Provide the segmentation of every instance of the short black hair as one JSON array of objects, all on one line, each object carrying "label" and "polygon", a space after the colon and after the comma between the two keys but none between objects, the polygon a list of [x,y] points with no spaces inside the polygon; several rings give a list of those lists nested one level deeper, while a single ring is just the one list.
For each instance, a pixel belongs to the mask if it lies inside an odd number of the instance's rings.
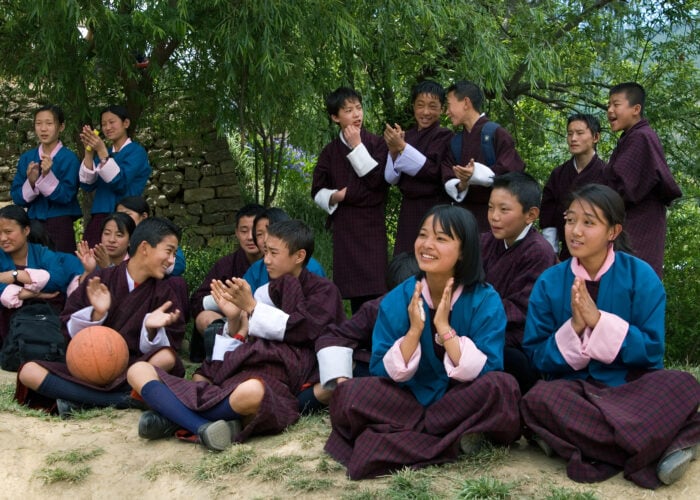
[{"label": "short black hair", "polygon": [[256,217],[265,211],[265,209],[262,205],[255,203],[251,203],[243,206],[236,212],[235,219],[236,229],[238,226],[241,218],[246,217]]},{"label": "short black hair", "polygon": [[485,99],[484,94],[480,87],[473,82],[465,80],[461,80],[454,83],[447,88],[446,93],[454,93],[456,97],[460,100],[468,97],[476,111],[481,112]]},{"label": "short black hair", "polygon": [[101,235],[109,221],[114,221],[119,231],[128,233],[130,238],[133,234],[135,230],[136,225],[132,218],[125,213],[121,212],[115,212],[108,215],[103,221],[100,228],[100,233]]},{"label": "short black hair", "polygon": [[141,242],[146,241],[152,247],[156,247],[166,236],[175,236],[179,242],[181,239],[181,229],[171,221],[167,219],[159,217],[150,217],[143,220],[135,229],[130,239],[129,250],[130,255],[134,256]]},{"label": "short black hair", "polygon": [[253,223],[253,234],[254,240],[257,247],[257,237],[255,232],[257,225],[260,220],[266,219],[268,222],[268,226],[280,221],[286,220],[290,220],[291,218],[283,209],[275,207],[270,207],[265,210],[261,213],[256,216]]},{"label": "short black hair", "polygon": [[413,88],[411,94],[411,103],[414,103],[420,94],[426,94],[435,96],[439,99],[440,103],[444,105],[446,97],[445,90],[441,84],[431,80],[425,80],[416,84]]},{"label": "short black hair", "polygon": [[64,112],[62,108],[56,105],[50,104],[42,106],[35,111],[34,116],[35,121],[36,117],[40,112],[47,111],[51,112],[55,119],[59,124],[63,124],[65,121],[65,117]]},{"label": "short black hair", "polygon": [[328,95],[325,100],[326,109],[329,116],[339,115],[338,114],[341,108],[345,105],[346,101],[362,103],[362,96],[355,90],[348,87],[339,87]]},{"label": "short black hair", "polygon": [[542,192],[541,188],[537,180],[526,172],[514,171],[503,174],[494,177],[493,182],[492,189],[505,189],[515,197],[522,206],[523,213],[527,212],[531,207],[540,208]]},{"label": "short black hair", "polygon": [[595,116],[591,114],[580,113],[576,113],[571,115],[567,118],[567,127],[573,122],[577,121],[581,121],[585,123],[592,133],[593,135],[600,134],[601,130],[601,125],[599,119]]},{"label": "short black hair", "polygon": [[284,220],[271,224],[268,228],[268,236],[272,236],[281,240],[287,244],[290,255],[302,249],[306,250],[306,256],[303,265],[305,267],[312,256],[315,247],[314,236],[312,229],[300,220]]},{"label": "short black hair", "polygon": [[22,228],[30,227],[30,220],[28,215],[25,209],[17,205],[7,205],[7,206],[0,208],[0,218],[10,220],[14,220]]},{"label": "short black hair", "polygon": [[427,212],[421,222],[420,227],[432,216],[434,225],[439,224],[444,232],[461,241],[461,256],[456,265],[454,274],[455,288],[460,284],[467,290],[485,282],[485,274],[482,263],[479,230],[477,222],[473,214],[468,210],[462,207],[454,205],[436,205]]},{"label": "short black hair", "polygon": [[387,271],[387,288],[390,290],[394,288],[407,279],[412,276],[416,276],[420,271],[416,258],[415,253],[406,251],[395,255],[389,264]]},{"label": "short black hair", "polygon": [[120,205],[139,214],[145,213],[150,217],[150,208],[147,202],[144,197],[140,196],[128,196],[118,201],[117,206]]},{"label": "short black hair", "polygon": [[610,89],[609,94],[611,96],[615,94],[624,94],[627,100],[631,106],[640,105],[641,109],[640,116],[644,115],[646,92],[642,85],[636,82],[624,82],[614,86]]}]

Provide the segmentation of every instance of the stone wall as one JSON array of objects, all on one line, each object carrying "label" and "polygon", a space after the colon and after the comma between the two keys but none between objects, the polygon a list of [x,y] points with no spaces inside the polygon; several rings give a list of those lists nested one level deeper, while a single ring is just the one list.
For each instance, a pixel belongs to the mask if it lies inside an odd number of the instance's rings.
[{"label": "stone wall", "polygon": [[[137,132],[135,139],[147,149],[153,172],[144,193],[154,214],[169,218],[184,229],[186,243],[193,247],[214,246],[231,242],[235,227],[235,212],[243,204],[236,173],[236,166],[225,139],[218,137],[214,130],[190,131],[186,139],[173,139],[155,134],[151,129],[143,128]],[[8,84],[0,82],[0,101],[5,104],[0,113],[0,205],[11,203],[10,189],[20,154],[37,145],[33,129],[33,112],[39,105],[29,97],[18,93]],[[66,134],[62,134],[62,142],[77,153],[76,143]],[[90,203],[83,199],[83,204]]]}]

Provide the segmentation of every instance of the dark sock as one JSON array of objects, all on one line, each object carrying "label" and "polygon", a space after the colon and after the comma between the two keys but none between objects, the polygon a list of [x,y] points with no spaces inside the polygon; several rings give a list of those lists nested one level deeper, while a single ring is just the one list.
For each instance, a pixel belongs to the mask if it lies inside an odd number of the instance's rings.
[{"label": "dark sock", "polygon": [[233,420],[238,420],[242,419],[242,415],[239,414],[232,409],[229,403],[229,398],[225,398],[215,406],[205,411],[201,412],[202,416],[212,421],[220,420],[224,420],[228,421]]},{"label": "dark sock", "polygon": [[152,380],[144,385],[141,391],[141,395],[148,405],[163,416],[174,422],[193,433],[196,434],[199,428],[210,421],[204,418],[198,413],[190,409],[182,403],[172,391],[163,383],[157,380]]},{"label": "dark sock", "polygon": [[312,386],[300,392],[297,396],[299,412],[302,414],[308,414],[312,412],[326,406],[319,401],[318,401],[314,393],[313,386]]},{"label": "dark sock", "polygon": [[111,392],[106,392],[97,390],[63,379],[60,377],[49,373],[36,391],[42,395],[54,399],[64,399],[86,407],[102,407],[113,406],[120,409],[129,408],[129,397],[130,391],[128,388]]}]

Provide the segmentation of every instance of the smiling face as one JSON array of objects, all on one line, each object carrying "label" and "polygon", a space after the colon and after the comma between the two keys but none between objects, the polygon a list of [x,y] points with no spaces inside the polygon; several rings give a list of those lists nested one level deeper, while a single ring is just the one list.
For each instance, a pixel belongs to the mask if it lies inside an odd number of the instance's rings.
[{"label": "smiling face", "polygon": [[116,263],[122,261],[128,250],[129,242],[129,236],[128,232],[120,230],[117,224],[114,220],[110,220],[105,225],[101,237],[101,242],[111,260]]},{"label": "smiling face", "polygon": [[468,109],[467,98],[459,99],[454,91],[447,94],[447,108],[446,113],[454,127],[465,123]]},{"label": "smiling face", "polygon": [[571,154],[575,156],[585,156],[595,152],[595,146],[599,140],[600,136],[598,133],[594,135],[586,122],[581,120],[575,120],[568,124],[567,129],[567,143]]},{"label": "smiling face", "polygon": [[350,125],[361,127],[363,120],[363,110],[362,103],[358,100],[353,100],[347,99],[339,110],[337,114],[331,115],[331,119],[340,126],[341,130]]},{"label": "smiling face", "polygon": [[518,198],[508,190],[503,188],[494,188],[491,193],[488,205],[488,219],[493,236],[497,239],[504,240],[508,246],[511,246],[526,227],[534,221],[538,215],[536,210],[523,211],[523,207]]},{"label": "smiling face", "polygon": [[439,121],[442,109],[442,105],[438,96],[432,94],[422,93],[417,96],[413,104],[414,116],[419,130],[420,129],[424,129],[429,127]]},{"label": "smiling face", "polygon": [[453,277],[455,267],[461,255],[461,241],[457,239],[451,234],[445,232],[439,222],[434,221],[434,216],[429,216],[424,222],[420,230],[417,238],[414,244],[414,251],[420,269],[427,274],[442,275],[449,277]]},{"label": "smiling face", "polygon": [[267,235],[264,243],[265,251],[263,259],[270,278],[275,279],[287,274],[298,277],[301,272],[306,254],[305,250],[299,250],[293,253],[289,253],[289,248],[286,242],[276,236]]},{"label": "smiling face", "polygon": [[143,252],[143,260],[150,276],[157,279],[161,279],[165,277],[169,268],[174,265],[176,252],[178,247],[178,238],[173,235],[167,235],[154,247],[150,246],[145,240],[139,246],[138,252]]},{"label": "smiling face", "polygon": [[611,226],[600,209],[586,201],[580,200],[574,200],[565,213],[565,237],[569,251],[573,257],[577,257],[581,263],[591,274],[591,269],[595,274],[606,258],[609,245],[620,233],[622,229],[619,224]]},{"label": "smiling face", "polygon": [[127,139],[127,130],[130,123],[129,119],[122,120],[119,116],[111,112],[107,111],[102,114],[101,121],[102,132],[106,138],[110,140],[114,144],[119,146]]},{"label": "smiling face", "polygon": [[0,218],[0,248],[6,253],[11,255],[27,248],[27,237],[30,231],[29,227],[23,228],[17,221],[12,219]]},{"label": "smiling face", "polygon": [[613,132],[623,131],[627,130],[641,120],[641,104],[631,106],[626,94],[624,92],[611,95],[608,102],[607,117]]}]

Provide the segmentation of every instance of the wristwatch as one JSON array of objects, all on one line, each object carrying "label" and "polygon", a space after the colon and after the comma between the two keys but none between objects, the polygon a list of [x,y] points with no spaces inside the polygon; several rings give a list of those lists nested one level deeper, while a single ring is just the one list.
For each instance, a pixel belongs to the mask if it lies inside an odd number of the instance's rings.
[{"label": "wristwatch", "polygon": [[18,272],[17,270],[13,270],[12,273],[13,280],[13,284],[22,286],[21,285],[23,284],[18,280]]}]

